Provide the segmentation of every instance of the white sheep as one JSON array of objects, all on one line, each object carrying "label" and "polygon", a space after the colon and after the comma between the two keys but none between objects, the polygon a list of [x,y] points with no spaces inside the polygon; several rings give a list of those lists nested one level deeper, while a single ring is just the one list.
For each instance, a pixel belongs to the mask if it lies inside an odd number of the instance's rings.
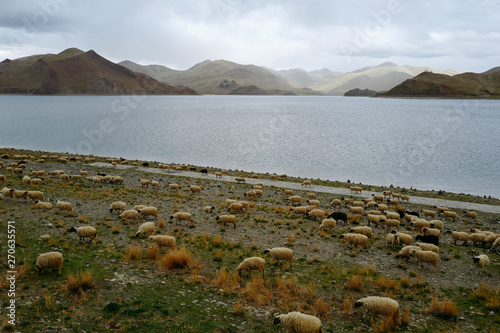
[{"label": "white sheep", "polygon": [[421,210],[424,216],[424,218],[428,216],[434,218],[435,218],[436,212],[429,210],[421,209],[423,210]]},{"label": "white sheep", "polygon": [[462,245],[468,246],[469,236],[470,235],[466,232],[451,231],[451,236],[453,240],[455,246],[457,241],[462,241]]},{"label": "white sheep", "polygon": [[309,211],[308,210],[306,206],[301,206],[297,207],[292,207],[291,209],[294,213],[307,215]]},{"label": "white sheep", "polygon": [[150,206],[138,210],[138,211],[144,218],[147,216],[153,216],[153,218],[158,218],[158,211],[156,207]]},{"label": "white sheep", "polygon": [[140,180],[141,188],[149,189],[148,188],[148,187],[150,183],[151,182],[147,179],[142,179]]},{"label": "white sheep", "polygon": [[233,224],[234,226],[234,230],[236,227],[236,217],[233,215],[223,215],[219,216],[216,216],[216,221],[221,221],[224,226],[227,224]]},{"label": "white sheep", "polygon": [[353,245],[362,248],[359,250],[365,249],[365,251],[367,251],[368,239],[369,241],[368,237],[362,234],[353,234],[347,233],[349,234],[343,234],[339,237],[342,242],[348,241],[346,242],[350,245]]},{"label": "white sheep", "polygon": [[479,232],[474,232],[469,235],[469,240],[472,241],[474,246],[477,246],[477,243],[482,243],[483,245],[485,240],[488,236],[489,235]]},{"label": "white sheep", "polygon": [[443,213],[445,218],[447,219],[449,218],[453,220],[454,222],[457,218],[457,213],[456,213],[452,211],[444,211]]},{"label": "white sheep", "polygon": [[364,211],[364,208],[362,207],[354,206],[350,206],[349,208],[350,212],[354,215],[363,215]]},{"label": "white sheep", "polygon": [[488,256],[484,254],[483,254],[473,257],[473,261],[475,265],[478,269],[479,270],[481,275],[483,274],[483,271],[486,271],[486,267],[490,264],[490,260]]},{"label": "white sheep", "polygon": [[26,177],[25,175],[22,179],[22,181],[24,185],[30,185],[31,181],[31,177],[30,177],[26,175]]},{"label": "white sheep", "polygon": [[409,262],[410,256],[410,250],[415,249],[413,250],[417,250],[422,249],[418,246],[412,245],[407,245],[402,248],[396,256],[397,258],[404,257],[406,258],[407,262]]},{"label": "white sheep", "polygon": [[435,236],[439,238],[441,237],[441,233],[439,229],[433,228],[423,227],[422,230],[423,235],[427,236],[430,235]]},{"label": "white sheep", "polygon": [[386,220],[387,222],[387,218],[385,215],[381,215],[367,214],[366,217],[367,223],[368,221],[368,226],[370,226],[370,223],[374,223],[377,226],[385,224]]},{"label": "white sheep", "polygon": [[299,312],[290,312],[286,314],[281,314],[275,317],[273,321],[274,324],[282,324],[283,327],[287,329],[289,333],[322,333],[321,324],[321,320],[317,317]]},{"label": "white sheep", "polygon": [[43,192],[39,191],[28,191],[27,196],[29,198],[34,201],[38,200],[43,202],[44,196]]},{"label": "white sheep", "polygon": [[47,252],[49,253],[44,253],[39,255],[36,261],[36,266],[42,274],[43,270],[49,268],[53,268],[58,270],[59,275],[61,275],[61,270],[63,262],[63,255],[59,252]]},{"label": "white sheep", "polygon": [[339,199],[333,199],[331,203],[332,206],[335,206],[339,208],[341,207],[341,200]]},{"label": "white sheep", "polygon": [[311,181],[309,180],[305,180],[301,185],[301,186],[310,187],[311,187]]},{"label": "white sheep", "polygon": [[416,230],[420,231],[424,228],[429,228],[431,227],[430,222],[424,219],[422,219],[416,218],[418,219],[414,219],[411,223],[410,221],[410,225],[416,228]]},{"label": "white sheep", "polygon": [[386,238],[387,243],[392,247],[395,247],[399,245],[400,243],[399,238],[397,234],[389,233]]},{"label": "white sheep", "polygon": [[415,242],[414,245],[420,247],[422,250],[427,251],[431,251],[436,253],[439,254],[439,247],[433,244],[429,243]]},{"label": "white sheep", "polygon": [[199,193],[201,192],[201,188],[200,186],[190,185],[189,188],[192,193]]},{"label": "white sheep", "polygon": [[228,207],[228,211],[232,213],[237,212],[243,212],[245,210],[243,204],[236,202],[237,203],[233,203]]},{"label": "white sheep", "polygon": [[317,195],[314,193],[310,192],[308,193],[307,194],[308,198],[311,199],[317,199]]},{"label": "white sheep", "polygon": [[237,177],[239,178],[235,178],[235,181],[238,183],[246,183],[246,179],[243,177]]},{"label": "white sheep", "polygon": [[373,238],[373,235],[372,228],[367,226],[359,226],[351,228],[349,232],[352,233],[362,234],[368,237],[369,238]]},{"label": "white sheep", "polygon": [[309,211],[307,215],[315,219],[323,220],[325,215],[325,212],[323,210],[319,209],[314,209],[310,211]]},{"label": "white sheep", "polygon": [[176,249],[176,241],[174,237],[173,236],[163,235],[149,235],[148,240],[152,241],[158,245],[158,247],[163,247],[165,246],[171,249]]},{"label": "white sheep", "polygon": [[56,205],[58,209],[62,211],[62,210],[66,210],[67,212],[71,212],[72,210],[72,208],[71,203],[58,200]]},{"label": "white sheep", "polygon": [[441,230],[444,228],[444,223],[440,220],[431,220],[429,221],[430,225],[431,228],[435,228]]},{"label": "white sheep", "polygon": [[150,183],[152,187],[155,187],[158,191],[160,187],[160,185],[158,181],[153,181],[155,180],[151,181],[151,183]]},{"label": "white sheep", "polygon": [[492,252],[494,249],[495,251],[500,248],[500,238],[497,238],[493,244],[492,244],[491,248]]},{"label": "white sheep", "polygon": [[122,212],[119,216],[120,219],[123,218],[125,219],[125,223],[128,223],[129,218],[131,218],[137,221],[139,220],[138,211],[133,209],[131,210],[126,210]]},{"label": "white sheep", "polygon": [[464,210],[464,212],[468,218],[473,219],[477,219],[478,213],[474,211],[470,211]]},{"label": "white sheep", "polygon": [[238,266],[237,265],[236,271],[239,277],[244,270],[250,274],[252,270],[257,270],[261,273],[262,277],[264,277],[265,271],[265,259],[264,259],[260,257],[252,257],[244,259]]},{"label": "white sheep", "polygon": [[27,201],[28,195],[28,191],[20,190],[11,189],[12,195],[13,198],[24,199]]},{"label": "white sheep", "polygon": [[53,208],[52,203],[48,202],[44,202],[37,200],[36,200],[34,205],[33,208],[36,209],[40,209],[49,210]]},{"label": "white sheep", "polygon": [[400,216],[398,212],[388,211],[384,213],[386,214],[384,215],[388,218],[386,219],[395,219],[399,221],[400,221]]},{"label": "white sheep", "polygon": [[309,205],[313,205],[317,207],[318,209],[320,206],[320,201],[315,199],[308,199],[310,200],[306,200],[307,204]]},{"label": "white sheep", "polygon": [[118,202],[113,202],[110,206],[110,213],[113,213],[113,211],[118,211],[122,212],[126,210],[126,203],[121,201],[116,201]]},{"label": "white sheep", "polygon": [[208,205],[204,207],[203,210],[206,213],[212,213],[215,208],[215,206],[208,206]]},{"label": "white sheep", "polygon": [[413,249],[409,251],[409,252],[411,256],[415,256],[418,260],[419,265],[419,269],[421,269],[421,264],[422,262],[426,262],[431,264],[434,265],[436,271],[437,271],[438,261],[438,254],[432,251],[416,250]]},{"label": "white sheep", "polygon": [[13,192],[10,188],[4,187],[2,190],[2,194],[4,197],[8,197],[13,198]]},{"label": "white sheep", "polygon": [[288,197],[288,201],[290,201],[292,205],[296,204],[300,204],[302,199],[301,196],[295,195]]},{"label": "white sheep", "polygon": [[321,223],[319,227],[319,230],[328,230],[335,229],[336,227],[336,220],[332,218],[328,218],[330,219],[324,219]]},{"label": "white sheep", "polygon": [[68,232],[76,232],[79,237],[79,242],[83,240],[85,243],[85,238],[89,238],[88,244],[89,243],[93,241],[96,242],[96,238],[97,230],[92,226],[84,226],[77,228],[73,227],[68,230]]},{"label": "white sheep", "polygon": [[141,234],[144,234],[149,235],[154,233],[156,228],[154,222],[147,222],[140,225],[138,230],[135,236],[137,237]]},{"label": "white sheep", "polygon": [[400,243],[404,243],[406,245],[412,245],[413,241],[413,237],[409,234],[395,231],[397,230],[392,230],[391,233],[395,234],[398,236]]},{"label": "white sheep", "polygon": [[290,265],[292,265],[293,257],[293,250],[288,248],[282,247],[274,247],[276,248],[269,249],[265,249],[263,252],[264,254],[269,253],[273,259],[277,261],[282,260],[289,262]]},{"label": "white sheep", "polygon": [[399,230],[400,226],[400,221],[396,219],[387,219],[385,222],[386,229],[387,228],[395,228]]},{"label": "white sheep", "polygon": [[170,216],[170,220],[175,219],[180,223],[184,220],[188,225],[191,221],[192,217],[191,213],[187,212],[177,212]]},{"label": "white sheep", "polygon": [[357,300],[354,306],[355,308],[362,306],[367,309],[367,312],[369,312],[374,316],[379,315],[384,315],[388,317],[392,317],[394,324],[399,325],[401,324],[399,306],[398,302],[388,297],[369,296],[364,298]]}]

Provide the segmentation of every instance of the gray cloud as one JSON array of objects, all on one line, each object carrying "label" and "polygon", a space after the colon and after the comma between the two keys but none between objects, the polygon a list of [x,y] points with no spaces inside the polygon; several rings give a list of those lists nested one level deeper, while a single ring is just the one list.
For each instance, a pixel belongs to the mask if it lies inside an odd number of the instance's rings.
[{"label": "gray cloud", "polygon": [[22,1],[8,0],[3,2],[0,17],[0,58],[15,58],[36,53],[57,53],[69,47],[77,47],[83,50],[92,49],[113,61],[130,60],[145,64],[156,63],[179,69],[185,69],[205,59],[223,59],[246,64],[255,64],[280,69],[300,67],[310,70],[326,67],[334,70],[347,71],[387,61],[403,64],[432,66],[440,69],[449,68],[466,71],[483,71],[500,64],[500,30],[495,16],[500,10],[500,4],[496,1],[449,0],[435,1],[384,0],[298,1],[258,0],[254,1],[232,0],[138,1],[126,0],[118,1],[32,0]]}]

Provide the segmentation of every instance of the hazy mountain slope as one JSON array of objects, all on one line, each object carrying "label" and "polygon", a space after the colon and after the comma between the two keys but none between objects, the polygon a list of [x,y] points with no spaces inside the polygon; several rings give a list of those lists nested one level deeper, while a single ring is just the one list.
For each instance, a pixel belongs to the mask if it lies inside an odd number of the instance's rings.
[{"label": "hazy mountain slope", "polygon": [[465,97],[484,98],[500,98],[500,70],[490,74],[465,73],[452,76],[425,72],[396,86],[385,93],[379,94],[376,96],[389,97],[440,97],[461,98]]},{"label": "hazy mountain slope", "polygon": [[196,94],[196,92],[188,88],[173,87],[158,81],[146,75],[134,72],[124,67],[114,63],[100,56],[92,50],[85,52],[74,48],[70,48],[56,55],[50,54],[32,56],[0,63],[0,93],[41,94],[103,94],[110,95],[133,94]]}]

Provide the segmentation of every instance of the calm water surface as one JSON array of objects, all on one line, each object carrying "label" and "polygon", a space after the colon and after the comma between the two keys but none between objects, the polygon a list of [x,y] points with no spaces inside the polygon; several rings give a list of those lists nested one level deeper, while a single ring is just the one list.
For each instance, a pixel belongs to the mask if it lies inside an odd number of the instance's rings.
[{"label": "calm water surface", "polygon": [[0,96],[0,146],[60,152],[66,152],[190,164],[258,172],[285,173],[294,176],[356,182],[378,185],[390,185],[468,193],[500,197],[500,101],[472,100],[377,99],[369,98],[269,96],[68,96]]}]

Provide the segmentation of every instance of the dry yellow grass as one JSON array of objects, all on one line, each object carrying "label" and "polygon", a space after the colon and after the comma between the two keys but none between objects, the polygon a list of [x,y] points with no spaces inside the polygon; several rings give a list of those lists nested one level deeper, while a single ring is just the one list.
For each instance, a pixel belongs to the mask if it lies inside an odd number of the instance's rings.
[{"label": "dry yellow grass", "polygon": [[142,249],[138,246],[129,245],[127,249],[126,255],[125,255],[127,260],[135,260],[139,259],[142,254]]},{"label": "dry yellow grass", "polygon": [[431,306],[429,308],[427,312],[435,316],[445,319],[449,319],[456,318],[458,315],[458,311],[456,305],[452,302],[447,300],[443,301],[439,301],[438,299],[433,297],[431,302]]},{"label": "dry yellow grass", "polygon": [[171,251],[160,258],[159,263],[160,268],[173,269],[187,268],[193,259],[193,254],[183,246],[178,249]]}]

